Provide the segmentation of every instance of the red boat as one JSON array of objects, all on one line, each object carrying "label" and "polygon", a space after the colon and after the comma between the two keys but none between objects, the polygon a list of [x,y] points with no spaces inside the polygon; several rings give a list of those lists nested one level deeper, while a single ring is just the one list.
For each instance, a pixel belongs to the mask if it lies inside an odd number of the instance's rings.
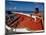
[{"label": "red boat", "polygon": [[21,16],[19,20],[19,23],[17,27],[24,28],[22,27],[27,28],[34,30],[42,30],[43,28],[42,19],[38,18],[36,18],[36,20],[30,16],[30,17],[24,15],[18,14],[17,15],[17,16]]}]

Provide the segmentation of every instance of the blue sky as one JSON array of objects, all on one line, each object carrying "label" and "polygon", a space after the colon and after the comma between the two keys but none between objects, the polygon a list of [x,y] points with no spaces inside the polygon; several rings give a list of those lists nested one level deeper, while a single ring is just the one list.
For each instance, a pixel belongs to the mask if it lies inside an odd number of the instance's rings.
[{"label": "blue sky", "polygon": [[34,8],[39,8],[40,11],[43,11],[44,10],[44,6],[43,8],[44,4],[43,3],[31,2],[26,2],[14,1],[7,1],[6,4],[6,10],[15,11],[34,11],[36,9]]}]

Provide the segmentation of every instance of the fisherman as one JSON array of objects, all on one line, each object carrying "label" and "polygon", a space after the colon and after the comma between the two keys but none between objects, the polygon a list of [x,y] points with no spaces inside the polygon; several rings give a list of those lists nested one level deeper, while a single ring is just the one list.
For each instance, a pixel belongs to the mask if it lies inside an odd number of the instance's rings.
[{"label": "fisherman", "polygon": [[36,8],[35,7],[34,15],[41,17],[43,16],[42,12],[38,10],[40,9]]},{"label": "fisherman", "polygon": [[[43,25],[42,28],[44,25],[44,18],[42,12],[38,10],[40,9],[36,8],[34,14],[35,17],[36,15],[36,19],[40,20],[41,20],[41,24]],[[38,20],[36,20],[36,21],[37,21]],[[44,29],[44,28],[43,27],[43,29]]]}]

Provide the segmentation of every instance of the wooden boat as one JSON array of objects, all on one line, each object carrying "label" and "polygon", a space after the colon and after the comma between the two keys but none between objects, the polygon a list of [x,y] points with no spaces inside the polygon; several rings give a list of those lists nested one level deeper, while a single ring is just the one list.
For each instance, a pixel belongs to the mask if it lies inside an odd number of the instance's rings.
[{"label": "wooden boat", "polygon": [[32,30],[34,31],[32,32],[40,30],[44,30],[44,28],[43,19],[41,17],[34,15],[27,14],[23,13],[14,12],[14,13],[17,18],[16,18],[9,23],[8,24],[9,27],[17,29],[25,29],[29,31],[33,31]]}]

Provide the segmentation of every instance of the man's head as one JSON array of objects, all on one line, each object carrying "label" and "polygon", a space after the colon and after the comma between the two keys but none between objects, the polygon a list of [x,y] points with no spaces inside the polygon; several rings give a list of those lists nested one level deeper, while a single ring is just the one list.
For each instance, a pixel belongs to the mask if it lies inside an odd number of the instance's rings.
[{"label": "man's head", "polygon": [[35,13],[39,13],[39,9],[37,8],[35,8]]},{"label": "man's head", "polygon": [[36,7],[36,11],[39,11],[38,7],[37,9]]}]

